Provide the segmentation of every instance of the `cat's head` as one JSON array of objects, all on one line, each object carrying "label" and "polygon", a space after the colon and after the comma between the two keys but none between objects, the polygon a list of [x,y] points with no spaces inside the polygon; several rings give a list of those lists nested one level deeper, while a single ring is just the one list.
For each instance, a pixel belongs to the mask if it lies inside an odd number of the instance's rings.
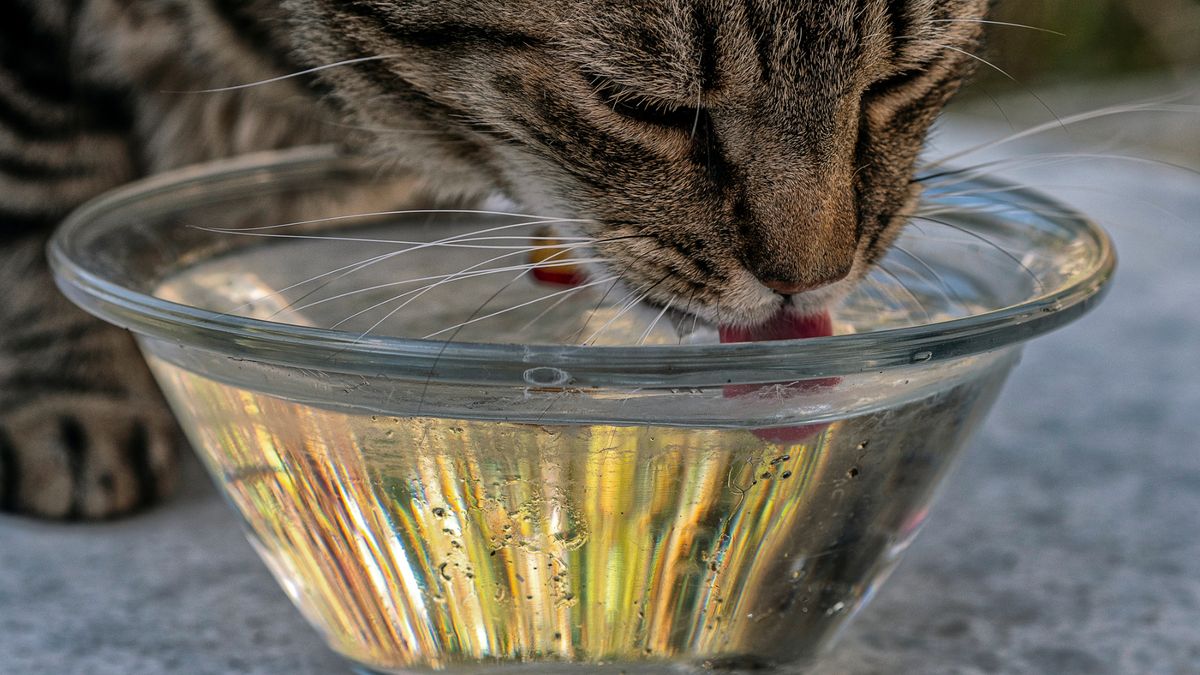
[{"label": "cat's head", "polygon": [[323,63],[379,56],[325,72],[335,96],[364,126],[397,130],[379,134],[380,147],[468,189],[496,186],[536,213],[592,219],[583,227],[612,272],[660,306],[668,302],[722,325],[763,322],[788,305],[811,312],[847,291],[888,248],[915,202],[914,163],[931,124],[973,65],[988,0],[320,0],[291,1],[303,49]]}]

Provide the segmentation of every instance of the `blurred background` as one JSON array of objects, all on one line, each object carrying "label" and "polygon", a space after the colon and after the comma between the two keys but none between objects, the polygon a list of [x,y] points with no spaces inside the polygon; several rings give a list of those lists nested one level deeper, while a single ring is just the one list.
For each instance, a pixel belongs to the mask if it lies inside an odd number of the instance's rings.
[{"label": "blurred background", "polygon": [[[1188,77],[1200,69],[1200,0],[1000,0],[993,20],[1023,24],[1060,33],[1056,35],[1017,27],[992,26],[990,55],[1018,80],[1032,84],[1090,79],[1107,79],[1143,75]],[[1002,90],[1012,84],[996,73],[991,73],[984,82]]]},{"label": "blurred background", "polygon": [[[1170,97],[1172,105],[1200,105],[1200,0],[997,0],[985,50],[981,53],[995,68],[980,64],[974,80],[951,108],[960,115],[997,126],[997,133],[1017,131],[1085,111]],[[1168,113],[1161,110],[1106,117],[1044,136],[1071,141],[1074,151],[1122,148],[1200,169],[1200,113],[1177,109]]]}]

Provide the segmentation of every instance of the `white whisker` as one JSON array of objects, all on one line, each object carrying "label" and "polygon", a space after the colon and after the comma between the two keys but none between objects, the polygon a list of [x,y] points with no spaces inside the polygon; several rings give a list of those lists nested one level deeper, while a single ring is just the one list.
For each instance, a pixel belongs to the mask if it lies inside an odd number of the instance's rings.
[{"label": "white whisker", "polygon": [[1063,127],[1112,116],[1141,112],[1154,113],[1200,113],[1200,106],[1185,104],[1170,104],[1185,97],[1190,94],[1178,94],[1158,99],[1153,99],[1142,103],[1114,106],[1072,115],[1055,121],[1043,123],[1006,137],[973,146],[940,158],[923,168],[927,170],[937,169],[959,158]]},{"label": "white whisker", "polygon": [[[633,299],[621,305],[616,314],[609,318],[608,321],[581,343],[585,345],[592,344],[609,327],[628,312],[646,297],[646,293],[641,293],[640,287],[639,290],[632,292],[625,297]],[[644,284],[641,288],[645,288]]]},{"label": "white whisker", "polygon": [[[474,271],[468,274],[460,272],[402,280],[379,284],[342,293],[293,308],[293,311],[302,311],[318,305],[356,295],[382,289],[409,284],[442,280],[461,281],[505,272],[524,271],[557,267],[564,265],[566,261],[544,261],[542,262],[507,266]],[[603,259],[594,258],[570,259],[569,264],[586,264],[603,262]],[[431,285],[408,291],[404,295],[392,297],[384,303],[405,297],[410,294],[429,289]]]},{"label": "white whisker", "polygon": [[928,273],[939,285],[939,290],[947,300],[960,306],[965,309],[969,306],[952,286],[948,284],[940,274],[934,268],[921,258],[898,244],[893,244],[893,248],[912,260]]},{"label": "white whisker", "polygon": [[1000,252],[1015,263],[1028,274],[1037,286],[1039,292],[1045,292],[1045,286],[1039,277],[1013,253],[981,234],[960,225],[938,219],[921,216],[914,216],[914,218],[953,229],[983,242]]},{"label": "white whisker", "polygon": [[[284,294],[291,290],[328,276],[360,266],[365,266],[373,261],[377,261],[394,254],[388,253],[369,257],[314,276],[287,286],[250,302],[244,303],[226,312],[227,315],[235,313],[267,298],[273,298]],[[273,315],[274,316],[289,308],[286,307]]]},{"label": "white whisker", "polygon": [[874,295],[884,308],[888,310],[903,309],[906,305],[890,287],[874,275],[879,271],[876,267],[864,278],[875,291]]},{"label": "white whisker", "polygon": [[582,343],[585,344],[593,343],[602,333],[618,319],[647,298],[652,291],[673,275],[669,272],[648,287],[644,284],[637,289],[626,296],[627,298],[636,295],[637,297],[625,305],[599,329]]},{"label": "white whisker", "polygon": [[495,211],[443,209],[422,209],[418,210],[397,210],[348,214],[272,225],[241,228],[214,228],[220,231],[235,232],[252,232],[364,218],[407,215],[488,215],[535,219],[529,222],[510,224],[481,230],[456,236],[467,236],[481,233],[534,225],[573,222],[588,222],[588,219],[557,218],[545,216]]},{"label": "white whisker", "polygon": [[1021,84],[1025,91],[1039,103],[1059,123],[1057,124],[1066,132],[1066,126],[1062,122],[1057,113],[1039,96],[1031,89],[1025,86],[1016,78],[1004,69],[984,58],[963,49],[949,45],[934,43],[929,43],[935,46],[956,52],[966,56],[988,67],[997,72],[1014,83]]},{"label": "white whisker", "polygon": [[564,295],[538,314],[532,319],[521,327],[517,332],[519,334],[523,333],[531,328],[539,321],[570,298],[568,295]]},{"label": "white whisker", "polygon": [[[345,270],[349,270],[311,291],[292,301],[293,304],[319,290],[328,284],[372,266],[378,263],[409,252],[448,242],[453,242],[459,238],[522,227],[529,225],[529,223],[518,223],[481,229],[448,237],[415,247],[387,253],[313,277],[300,283],[291,285],[281,291],[272,294],[266,297],[273,297],[278,294],[335,273]],[[511,254],[506,254],[492,260],[496,260],[522,252],[518,250]],[[570,250],[580,247],[576,245],[562,248]],[[507,215],[517,215],[501,212],[489,212]],[[449,212],[444,209],[437,212]],[[542,224],[539,220],[533,224]]]},{"label": "white whisker", "polygon": [[577,292],[586,288],[613,281],[617,277],[607,277],[602,279],[582,284],[513,306],[484,316],[471,319],[427,335],[423,339],[430,339],[444,333],[497,316],[556,297],[566,294]]},{"label": "white whisker", "polygon": [[[222,234],[268,238],[275,238],[328,241],[332,242],[389,244],[411,246],[402,252],[408,252],[428,248],[455,248],[485,250],[511,250],[530,251],[563,248],[557,244],[530,246],[487,245],[468,243],[474,241],[486,241],[496,239],[507,239],[503,237],[489,237],[431,242],[361,237],[341,237],[322,235],[308,235],[265,233],[255,233],[240,231],[230,231],[200,226],[187,226],[192,229]],[[521,240],[542,239],[552,241],[577,241],[592,242],[592,238],[523,237],[510,237]]]},{"label": "white whisker", "polygon": [[[381,319],[369,328],[361,337],[373,330],[389,318],[426,293],[440,286],[453,281],[474,270],[507,257],[521,253],[517,251],[504,254],[474,264],[422,289],[409,299],[390,311]],[[347,317],[333,326],[335,328],[364,313],[383,305],[412,294],[413,293],[404,293],[366,308]],[[545,262],[551,261],[557,256],[567,252],[570,248],[564,247],[562,252],[551,255]]]},{"label": "white whisker", "polygon": [[349,59],[319,66],[254,82],[224,87],[196,90],[166,90],[161,93],[176,94],[204,94],[226,92],[251,88],[304,76],[327,70],[366,62],[402,58],[401,54],[387,54]]},{"label": "white whisker", "polygon": [[881,272],[889,277],[911,298],[923,315],[926,323],[932,321],[932,316],[928,310],[915,293],[904,284],[900,277],[887,268],[881,261],[876,267]]},{"label": "white whisker", "polygon": [[1021,28],[1054,35],[1061,37],[1066,37],[1066,34],[1055,30],[1024,24],[1011,22],[991,20],[973,19],[936,19],[929,22],[934,24],[943,23],[970,23],[1008,27]]},{"label": "white whisker", "polygon": [[636,343],[639,346],[643,345],[649,337],[655,327],[667,313],[670,309],[675,299],[671,298],[652,322],[647,327]]},{"label": "white whisker", "polygon": [[1138,163],[1177,170],[1200,176],[1200,171],[1191,167],[1163,160],[1136,156],[1106,153],[1078,152],[1076,153],[1037,153],[989,161],[971,166],[948,170],[937,173],[924,175],[916,180],[923,182],[930,179],[952,177],[947,180],[933,183],[925,183],[926,187],[934,189],[959,184],[971,178],[990,175],[999,170],[1027,169],[1061,165],[1086,160],[1106,160]]}]

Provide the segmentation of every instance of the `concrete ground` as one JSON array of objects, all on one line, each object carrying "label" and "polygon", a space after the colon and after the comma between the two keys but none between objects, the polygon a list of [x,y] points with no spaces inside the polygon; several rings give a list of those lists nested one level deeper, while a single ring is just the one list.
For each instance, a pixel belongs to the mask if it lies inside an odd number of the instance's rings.
[{"label": "concrete ground", "polygon": [[[821,675],[888,673],[1188,674],[1200,670],[1200,322],[1200,176],[1155,164],[1093,159],[1013,173],[1078,206],[1111,228],[1123,261],[1114,290],[1103,307],[1070,327],[1030,345],[1022,363],[903,564],[817,672]],[[59,526],[0,518],[0,673],[79,673],[132,675],[164,673],[283,673],[305,675],[344,672],[344,667],[293,609],[242,537],[233,513],[221,502],[197,467],[189,464],[184,494],[162,509],[138,518],[103,525]],[[1145,115],[1116,118],[1090,130],[1058,131],[1004,149],[1006,154],[1089,150],[1098,144],[1117,153],[1125,139],[1153,154],[1200,167],[1200,114],[1187,116]],[[967,114],[961,112],[936,139],[943,150],[1007,132],[1005,126]]]}]

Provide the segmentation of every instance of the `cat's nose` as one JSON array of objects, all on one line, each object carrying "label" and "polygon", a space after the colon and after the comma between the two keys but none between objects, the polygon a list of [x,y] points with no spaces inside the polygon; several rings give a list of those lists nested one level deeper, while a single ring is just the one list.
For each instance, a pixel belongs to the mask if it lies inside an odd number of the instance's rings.
[{"label": "cat's nose", "polygon": [[760,282],[768,288],[782,295],[794,295],[832,284],[845,278],[850,270],[814,275],[807,275],[802,279],[798,278],[792,279],[784,279],[766,275],[758,276]]}]

